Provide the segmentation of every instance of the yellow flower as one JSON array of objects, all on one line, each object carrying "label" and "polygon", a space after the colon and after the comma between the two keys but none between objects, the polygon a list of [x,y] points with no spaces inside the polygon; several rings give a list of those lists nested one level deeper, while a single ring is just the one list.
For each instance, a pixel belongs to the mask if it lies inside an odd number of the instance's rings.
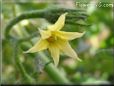
[{"label": "yellow flower", "polygon": [[70,45],[68,41],[71,40],[78,38],[82,36],[83,36],[84,32],[82,33],[74,32],[70,32],[60,31],[63,27],[65,23],[65,16],[68,14],[66,13],[65,13],[61,15],[58,19],[56,23],[52,25],[49,25],[47,28],[47,30],[39,30],[41,35],[41,37],[39,41],[31,48],[27,51],[25,52],[28,53],[32,53],[44,50],[44,49],[48,49],[54,61],[55,66],[57,66],[59,62],[59,56],[61,51],[63,52],[70,57],[76,58],[77,60],[81,61],[78,57],[77,55]]}]

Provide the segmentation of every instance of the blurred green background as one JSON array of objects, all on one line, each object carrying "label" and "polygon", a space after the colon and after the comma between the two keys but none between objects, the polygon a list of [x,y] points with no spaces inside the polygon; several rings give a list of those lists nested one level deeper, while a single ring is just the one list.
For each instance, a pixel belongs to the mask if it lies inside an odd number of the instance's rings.
[{"label": "blurred green background", "polygon": [[[18,67],[16,66],[14,56],[16,52],[13,49],[17,47],[13,47],[16,41],[14,40],[10,40],[4,36],[5,30],[6,25],[10,22],[10,20],[21,14],[21,13],[36,10],[42,10],[46,8],[61,7],[71,9],[81,9],[85,11],[85,13],[89,16],[84,20],[80,20],[76,21],[82,24],[89,24],[89,26],[85,26],[76,24],[65,24],[65,26],[62,30],[69,31],[86,31],[86,34],[81,38],[71,41],[70,43],[74,49],[75,49],[78,54],[78,56],[84,61],[80,62],[74,61],[73,59],[63,55],[60,56],[60,62],[58,68],[60,72],[61,73],[66,76],[69,80],[75,84],[105,84],[109,84],[114,83],[114,71],[113,67],[114,59],[114,28],[113,26],[114,22],[113,13],[113,9],[110,5],[104,6],[104,4],[110,4],[113,2],[111,0],[107,2],[103,2],[99,0],[98,1],[92,0],[85,0],[85,2],[82,2],[78,0],[55,0],[57,1],[51,0],[3,0],[2,3],[1,19],[2,27],[1,31],[2,43],[2,78],[1,83],[4,84],[15,84],[26,83],[24,78],[20,73]],[[25,42],[19,45],[22,47],[18,49],[19,53],[19,55],[18,53],[19,58],[25,69],[30,76],[35,79],[37,85],[38,84],[57,84],[48,75],[43,69],[42,67],[43,63],[41,63],[37,62],[35,57],[34,54],[23,54],[22,52],[30,48],[31,46],[31,42],[29,41],[30,42]],[[42,28],[46,27],[50,20],[48,20],[40,18],[35,18],[33,19],[28,19],[24,20],[12,27],[12,29],[10,33],[10,35],[17,38],[17,39],[26,37],[39,30],[36,28]],[[37,37],[34,37],[30,40],[34,41],[38,40]],[[82,5],[85,4],[92,4],[88,6],[86,6]],[[49,55],[46,50],[45,52],[48,57]],[[52,14],[55,15],[55,13]],[[27,47],[24,46],[26,45]]]}]

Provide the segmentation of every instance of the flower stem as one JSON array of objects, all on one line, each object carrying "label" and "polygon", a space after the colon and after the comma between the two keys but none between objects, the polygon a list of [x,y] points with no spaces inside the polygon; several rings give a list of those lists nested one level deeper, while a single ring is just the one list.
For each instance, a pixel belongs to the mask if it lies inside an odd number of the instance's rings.
[{"label": "flower stem", "polygon": [[48,61],[49,63],[49,61],[48,57],[44,55],[45,54],[41,52],[37,53],[42,57],[43,58],[41,58],[44,63],[48,63],[48,64],[46,64],[44,69],[46,72],[53,80],[54,81],[59,84],[70,84],[71,82],[64,76],[65,75],[61,73],[51,62],[49,64]]}]

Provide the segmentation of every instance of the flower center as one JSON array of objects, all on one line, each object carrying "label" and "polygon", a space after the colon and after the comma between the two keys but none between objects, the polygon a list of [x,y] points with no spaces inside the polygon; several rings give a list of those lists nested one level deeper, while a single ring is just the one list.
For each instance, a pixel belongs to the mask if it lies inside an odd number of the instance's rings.
[{"label": "flower center", "polygon": [[52,36],[48,38],[47,41],[50,42],[54,42],[58,39],[56,38],[58,37]]}]

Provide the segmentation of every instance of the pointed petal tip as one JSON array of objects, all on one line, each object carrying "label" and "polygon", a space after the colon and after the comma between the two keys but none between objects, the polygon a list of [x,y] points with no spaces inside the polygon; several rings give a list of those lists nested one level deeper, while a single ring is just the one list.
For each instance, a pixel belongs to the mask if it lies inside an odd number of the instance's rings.
[{"label": "pointed petal tip", "polygon": [[67,12],[64,13],[60,16],[64,16],[64,17],[69,13]]},{"label": "pointed petal tip", "polygon": [[68,13],[69,12],[65,12],[64,15],[66,16]]},{"label": "pointed petal tip", "polygon": [[81,33],[82,35],[82,36],[87,32],[85,31]]},{"label": "pointed petal tip", "polygon": [[82,61],[79,57],[75,57],[75,59],[79,60],[78,61],[82,62]]},{"label": "pointed petal tip", "polygon": [[82,60],[78,58],[78,61],[82,62]]},{"label": "pointed petal tip", "polygon": [[22,53],[29,53],[29,51],[25,51]]},{"label": "pointed petal tip", "polygon": [[80,37],[81,37],[87,32],[85,31],[83,32],[82,32]]},{"label": "pointed petal tip", "polygon": [[58,67],[58,63],[54,63],[54,66],[57,67]]},{"label": "pointed petal tip", "polygon": [[85,30],[83,33],[83,36],[86,32]]},{"label": "pointed petal tip", "polygon": [[26,51],[22,52],[24,53],[36,53],[34,51],[30,50]]},{"label": "pointed petal tip", "polygon": [[29,50],[22,52],[25,53],[34,53],[30,48]]},{"label": "pointed petal tip", "polygon": [[59,61],[55,60],[54,62],[54,66],[57,67],[59,63]]}]

